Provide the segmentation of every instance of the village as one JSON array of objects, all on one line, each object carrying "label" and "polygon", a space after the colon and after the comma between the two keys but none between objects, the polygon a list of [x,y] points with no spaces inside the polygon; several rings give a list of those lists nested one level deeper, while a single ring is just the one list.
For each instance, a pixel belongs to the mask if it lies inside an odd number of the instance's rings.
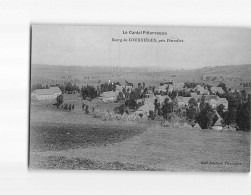
[{"label": "village", "polygon": [[[231,108],[229,109],[229,103],[227,99],[230,96],[234,98],[241,93],[236,90],[228,90],[222,82],[216,87],[210,86],[206,84],[189,82],[184,83],[171,80],[167,82],[162,82],[157,86],[146,86],[145,83],[140,83],[136,86],[126,80],[124,86],[117,82],[113,82],[109,81],[96,87],[87,85],[86,87],[80,89],[75,85],[68,83],[66,87],[61,85],[47,86],[47,89],[36,89],[31,94],[31,99],[41,102],[48,100],[56,101],[52,104],[60,110],[69,110],[73,112],[78,112],[88,114],[92,114],[94,118],[99,118],[105,121],[119,120],[126,121],[137,121],[142,122],[150,120],[160,121],[162,126],[174,128],[188,128],[222,130],[239,130],[238,126],[229,110],[235,113],[238,111]],[[245,96],[241,101],[247,101],[246,93]],[[230,106],[234,104],[230,101]]]}]

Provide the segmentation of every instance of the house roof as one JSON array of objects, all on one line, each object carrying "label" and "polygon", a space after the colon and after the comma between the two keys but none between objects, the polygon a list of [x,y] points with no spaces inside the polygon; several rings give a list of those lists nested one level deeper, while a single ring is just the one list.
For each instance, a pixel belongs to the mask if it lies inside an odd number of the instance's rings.
[{"label": "house roof", "polygon": [[220,87],[211,87],[211,91],[214,92],[220,92],[221,93],[225,91]]},{"label": "house roof", "polygon": [[222,126],[222,124],[221,119],[219,119],[215,122],[214,126]]},{"label": "house roof", "polygon": [[103,97],[112,97],[117,96],[117,93],[112,91],[106,91],[108,92],[104,92],[100,95]]},{"label": "house roof", "polygon": [[203,90],[204,92],[204,87],[200,86],[202,85],[197,85],[195,88],[196,90],[201,91]]},{"label": "house roof", "polygon": [[178,83],[175,83],[175,87],[184,87],[185,84],[182,82]]},{"label": "house roof", "polygon": [[206,88],[204,91],[204,94],[209,94],[209,92]]},{"label": "house roof", "polygon": [[35,89],[37,90],[33,91],[34,94],[41,95],[54,95],[54,91],[51,89]]},{"label": "house roof", "polygon": [[155,104],[148,102],[146,103],[138,109],[138,111],[149,112],[150,110],[154,110],[154,105]]},{"label": "house roof", "polygon": [[152,103],[155,101],[155,96],[147,98],[144,99],[145,104],[149,102]]},{"label": "house roof", "polygon": [[58,88],[60,87],[50,87],[51,90],[55,93],[61,93],[62,91]]},{"label": "house roof", "polygon": [[163,103],[164,102],[166,98],[170,100],[171,98],[167,95],[163,96],[159,95],[156,95],[156,97],[160,103]]},{"label": "house roof", "polygon": [[220,98],[216,95],[206,95],[205,97],[205,101],[208,101],[212,99],[217,100]]},{"label": "house roof", "polygon": [[184,100],[183,101],[183,96],[177,96],[176,98],[178,102],[183,102]]},{"label": "house roof", "polygon": [[225,98],[219,98],[218,101],[220,103],[228,103],[228,100]]},{"label": "house roof", "polygon": [[167,86],[168,85],[164,85],[160,86],[158,86],[157,85],[156,90],[161,90],[165,91]]},{"label": "house roof", "polygon": [[190,99],[194,98],[192,97],[183,97],[183,101],[186,103],[188,103]]},{"label": "house roof", "polygon": [[124,88],[122,86],[118,85],[116,85],[116,90],[122,90]]},{"label": "house roof", "polygon": [[194,92],[195,93],[191,93],[189,94],[193,97],[194,96],[200,96],[198,94]]}]

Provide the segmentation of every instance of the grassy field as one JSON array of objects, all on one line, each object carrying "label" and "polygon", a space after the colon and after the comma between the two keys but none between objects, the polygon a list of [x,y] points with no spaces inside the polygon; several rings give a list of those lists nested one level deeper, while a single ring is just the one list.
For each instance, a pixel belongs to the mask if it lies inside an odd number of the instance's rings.
[{"label": "grassy field", "polygon": [[115,121],[103,121],[86,114],[66,112],[54,110],[45,105],[36,107],[32,104],[31,109],[30,140],[30,168],[67,169],[90,169],[113,170],[148,170],[152,171],[156,170],[179,171],[219,171],[242,172],[248,172],[250,166],[249,162],[250,156],[250,133],[244,132],[222,132],[210,130],[180,129],[166,128],[161,126],[159,121],[142,123]]}]

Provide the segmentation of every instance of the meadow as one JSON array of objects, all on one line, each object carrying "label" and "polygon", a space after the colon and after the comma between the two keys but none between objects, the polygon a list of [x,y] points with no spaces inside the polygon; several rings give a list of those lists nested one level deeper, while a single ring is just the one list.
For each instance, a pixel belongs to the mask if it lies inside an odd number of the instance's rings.
[{"label": "meadow", "polygon": [[35,169],[47,168],[48,169],[69,169],[114,170],[141,170],[158,171],[162,170],[169,171],[210,171],[249,172],[250,166],[249,162],[250,154],[250,132],[238,132],[205,130],[187,129],[177,129],[162,127],[159,121],[150,121],[143,123],[136,122],[108,121],[103,121],[83,113],[74,113],[55,110],[45,105],[36,106],[32,105],[31,110],[30,137],[30,168]]}]

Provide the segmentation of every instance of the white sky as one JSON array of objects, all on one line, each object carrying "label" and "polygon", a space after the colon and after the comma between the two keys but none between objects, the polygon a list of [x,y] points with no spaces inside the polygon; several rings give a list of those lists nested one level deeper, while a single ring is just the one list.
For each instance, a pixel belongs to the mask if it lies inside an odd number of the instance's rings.
[{"label": "white sky", "polygon": [[[250,54],[251,48],[251,34],[249,29],[241,28],[204,28],[152,27],[108,26],[71,26],[49,25],[32,25],[32,64],[63,65],[94,66],[125,66],[129,67],[142,66],[168,68],[174,68],[178,69],[183,68],[187,69],[208,66],[227,65],[250,64],[251,60]],[[153,38],[162,39],[175,38],[184,40],[184,43],[155,43],[111,42],[112,38]],[[154,31],[167,32],[167,35],[123,35],[122,31],[130,31]]]}]

